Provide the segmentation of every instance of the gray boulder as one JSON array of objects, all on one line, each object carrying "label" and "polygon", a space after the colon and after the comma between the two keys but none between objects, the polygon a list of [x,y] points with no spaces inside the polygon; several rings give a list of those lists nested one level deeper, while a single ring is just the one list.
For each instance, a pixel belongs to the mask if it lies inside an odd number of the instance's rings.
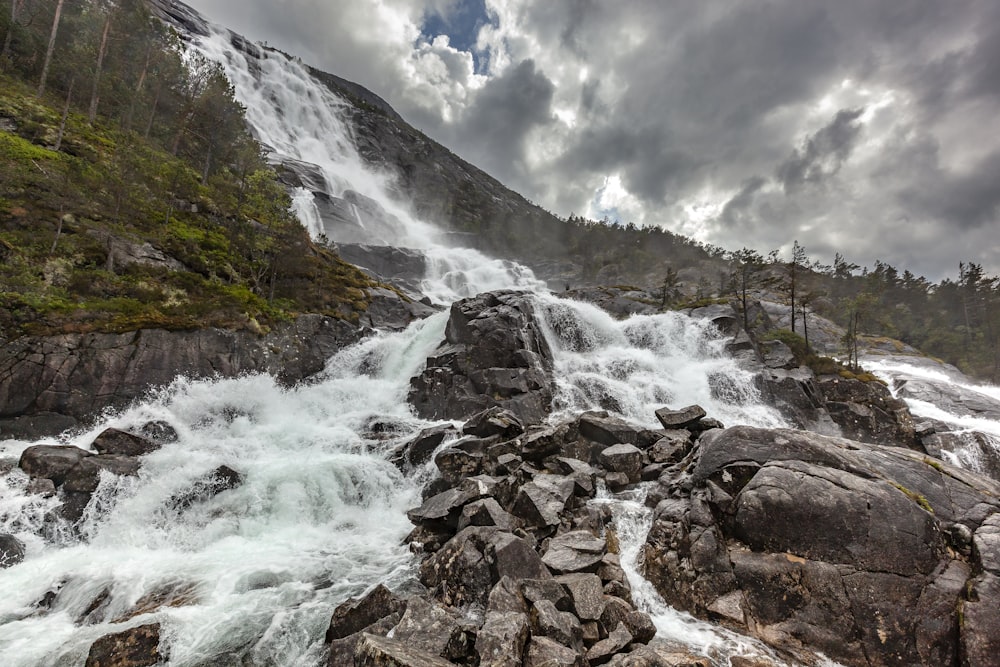
[{"label": "gray boulder", "polygon": [[23,561],[24,557],[24,546],[22,542],[12,535],[4,533],[0,534],[0,569],[10,567]]}]

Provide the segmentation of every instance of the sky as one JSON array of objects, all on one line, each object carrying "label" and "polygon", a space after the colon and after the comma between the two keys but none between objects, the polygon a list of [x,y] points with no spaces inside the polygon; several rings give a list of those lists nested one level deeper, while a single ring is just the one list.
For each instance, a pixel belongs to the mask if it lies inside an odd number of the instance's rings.
[{"label": "sky", "polygon": [[796,239],[812,258],[829,264],[837,253],[865,267],[879,260],[934,280],[957,276],[959,261],[981,263],[990,274],[1000,274],[1000,2],[987,0],[233,0],[187,0],[210,19],[366,87],[384,98],[413,125],[552,213],[652,225],[733,251],[745,246],[788,256]]}]

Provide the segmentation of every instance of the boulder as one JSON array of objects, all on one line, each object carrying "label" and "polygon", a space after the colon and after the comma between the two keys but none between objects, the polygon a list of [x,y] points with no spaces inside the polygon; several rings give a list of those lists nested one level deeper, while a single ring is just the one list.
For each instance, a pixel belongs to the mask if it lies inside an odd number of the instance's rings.
[{"label": "boulder", "polygon": [[70,446],[40,445],[33,445],[23,451],[19,461],[19,466],[29,477],[50,479],[57,486],[61,485],[69,471],[77,465],[83,459],[92,455],[91,453],[79,448]]},{"label": "boulder", "polygon": [[406,607],[406,603],[380,583],[372,590],[363,596],[351,599],[341,604],[335,609],[325,636],[325,641],[328,643],[362,631],[384,618],[392,614],[402,612]]},{"label": "boulder", "polygon": [[552,538],[542,560],[549,569],[562,574],[580,572],[596,572],[607,549],[607,544],[606,540],[596,537],[588,531],[580,530],[562,534]]},{"label": "boulder", "polygon": [[598,575],[586,573],[576,573],[557,576],[556,581],[563,585],[571,598],[574,613],[583,621],[596,621],[600,619],[605,606],[602,580]]},{"label": "boulder", "polygon": [[109,427],[99,434],[90,446],[100,454],[110,454],[134,457],[144,455],[159,449],[162,445],[144,437]]},{"label": "boulder", "polygon": [[642,451],[633,445],[627,444],[617,444],[602,450],[599,456],[599,460],[602,466],[609,471],[626,474],[630,483],[640,482],[641,472],[645,462]]},{"label": "boulder", "polygon": [[571,613],[558,610],[553,602],[543,599],[534,603],[530,612],[532,637],[544,636],[572,649],[576,652],[581,652],[583,645],[583,634],[579,619]]},{"label": "boulder", "polygon": [[593,645],[587,652],[587,659],[591,665],[601,665],[607,663],[617,653],[623,650],[633,639],[631,634],[622,622],[614,630],[610,632],[607,638],[600,641]]},{"label": "boulder", "polygon": [[[1000,601],[991,581],[991,523],[1000,511],[1000,484],[933,460],[909,449],[870,445],[798,431],[737,427],[705,434],[696,443],[692,467],[674,473],[673,495],[659,500],[644,551],[646,575],[669,604],[740,629],[790,653],[818,651],[846,665],[907,664],[959,664],[988,664],[996,615],[983,612]],[[970,534],[983,536],[982,547],[965,548]]]},{"label": "boulder", "polygon": [[403,641],[375,635],[364,633],[356,648],[354,663],[355,667],[452,667],[452,663],[445,659],[410,645]]},{"label": "boulder", "polygon": [[406,610],[393,632],[393,638],[429,654],[456,661],[464,659],[472,648],[469,643],[467,624],[462,623],[458,615],[440,606],[412,596],[406,603]]},{"label": "boulder", "polygon": [[631,424],[620,418],[610,415],[606,412],[585,412],[578,418],[578,429],[580,436],[605,447],[623,443],[628,444],[636,444],[643,429],[638,426]]},{"label": "boulder", "polygon": [[661,408],[655,411],[655,415],[665,429],[685,429],[695,424],[706,416],[706,411],[700,406],[696,405],[692,405],[681,409],[675,410],[668,408]]},{"label": "boulder", "polygon": [[511,511],[514,515],[524,520],[526,524],[539,528],[556,526],[560,523],[569,498],[573,495],[575,484],[570,478],[554,475],[537,475],[535,480],[521,486],[514,501]]},{"label": "boulder", "polygon": [[562,645],[550,638],[542,636],[532,636],[528,647],[527,656],[524,663],[524,667],[584,667],[584,657],[571,648]]},{"label": "boulder", "polygon": [[524,433],[524,426],[515,414],[511,411],[498,406],[493,406],[471,417],[462,427],[463,434],[486,438],[493,436],[499,436],[504,439],[511,439]]},{"label": "boulder", "polygon": [[527,614],[514,612],[491,612],[486,615],[485,620],[477,635],[475,648],[480,660],[479,667],[506,667],[523,663],[527,642],[530,635],[529,620]]},{"label": "boulder", "polygon": [[532,298],[527,294],[503,291],[482,294],[452,304],[444,342],[427,362],[427,368],[411,381],[409,400],[418,415],[430,419],[466,419],[477,412],[496,406],[509,410],[524,425],[540,423],[549,413],[553,393],[552,354],[536,322]]},{"label": "boulder", "polygon": [[469,526],[494,526],[505,531],[513,530],[515,526],[515,520],[513,516],[501,507],[499,503],[492,497],[489,497],[469,503],[462,508],[458,521],[456,529],[461,530]]},{"label": "boulder", "polygon": [[24,546],[22,542],[12,535],[4,533],[0,533],[0,569],[10,567],[23,561],[24,557]]},{"label": "boulder", "polygon": [[166,657],[160,650],[160,623],[153,623],[139,626],[115,633],[102,636],[91,645],[86,661],[86,667],[143,667],[160,664]]},{"label": "boulder", "polygon": [[83,458],[66,475],[62,487],[65,492],[86,493],[91,493],[96,490],[99,484],[102,472],[107,472],[116,476],[137,476],[141,463],[133,457],[116,454],[102,454]]},{"label": "boulder", "polygon": [[172,498],[169,502],[169,506],[173,508],[183,510],[196,503],[207,501],[224,491],[236,488],[243,483],[243,475],[226,465],[221,465],[198,479],[190,489]]},{"label": "boulder", "polygon": [[455,436],[458,432],[452,424],[442,424],[422,430],[411,440],[403,445],[394,453],[393,460],[399,464],[405,463],[412,467],[418,467],[423,465],[429,460],[435,449],[444,441]]}]

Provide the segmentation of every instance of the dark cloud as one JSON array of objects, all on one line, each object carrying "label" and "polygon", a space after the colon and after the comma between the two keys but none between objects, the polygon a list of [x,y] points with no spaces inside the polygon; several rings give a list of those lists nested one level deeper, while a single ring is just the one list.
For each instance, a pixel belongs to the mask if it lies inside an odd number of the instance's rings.
[{"label": "dark cloud", "polygon": [[863,129],[858,120],[864,112],[863,108],[850,110],[842,110],[837,113],[833,121],[808,138],[802,147],[793,151],[792,155],[777,168],[776,175],[787,195],[806,183],[816,184],[837,173],[843,163],[849,156]]},{"label": "dark cloud", "polygon": [[509,183],[522,183],[524,174],[525,141],[534,128],[552,122],[552,101],[555,88],[551,80],[538,70],[533,60],[528,59],[509,69],[500,76],[494,78],[481,90],[456,127],[455,139],[471,149],[465,152],[468,157],[498,178]]},{"label": "dark cloud", "polygon": [[958,173],[941,171],[918,188],[907,188],[901,194],[901,200],[913,215],[923,215],[936,219],[957,232],[989,225],[994,227],[1000,213],[1000,150],[990,154],[966,170]]},{"label": "dark cloud", "polygon": [[738,193],[726,203],[720,215],[720,220],[730,227],[738,224],[753,204],[756,194],[767,184],[768,180],[760,176],[755,176],[746,180]]}]

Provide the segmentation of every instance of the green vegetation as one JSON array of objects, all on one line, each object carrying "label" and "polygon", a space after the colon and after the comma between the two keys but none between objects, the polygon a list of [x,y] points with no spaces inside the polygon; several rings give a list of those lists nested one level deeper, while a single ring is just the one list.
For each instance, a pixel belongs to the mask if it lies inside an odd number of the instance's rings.
[{"label": "green vegetation", "polygon": [[930,513],[934,514],[933,508],[926,497],[911,490],[906,487],[895,482],[890,482],[890,484],[903,493],[912,500],[918,504],[921,508]]},{"label": "green vegetation", "polygon": [[95,0],[64,4],[48,70],[42,66],[57,2],[22,0],[14,23],[9,12],[0,24],[4,39],[0,77],[0,337],[72,331],[127,331],[142,327],[185,328],[205,326],[258,329],[308,311],[355,320],[367,306],[368,278],[326,249],[313,244],[290,211],[290,200],[246,128],[244,114],[219,66],[195,57],[184,57],[178,40],[149,14],[140,0],[106,3]]}]

